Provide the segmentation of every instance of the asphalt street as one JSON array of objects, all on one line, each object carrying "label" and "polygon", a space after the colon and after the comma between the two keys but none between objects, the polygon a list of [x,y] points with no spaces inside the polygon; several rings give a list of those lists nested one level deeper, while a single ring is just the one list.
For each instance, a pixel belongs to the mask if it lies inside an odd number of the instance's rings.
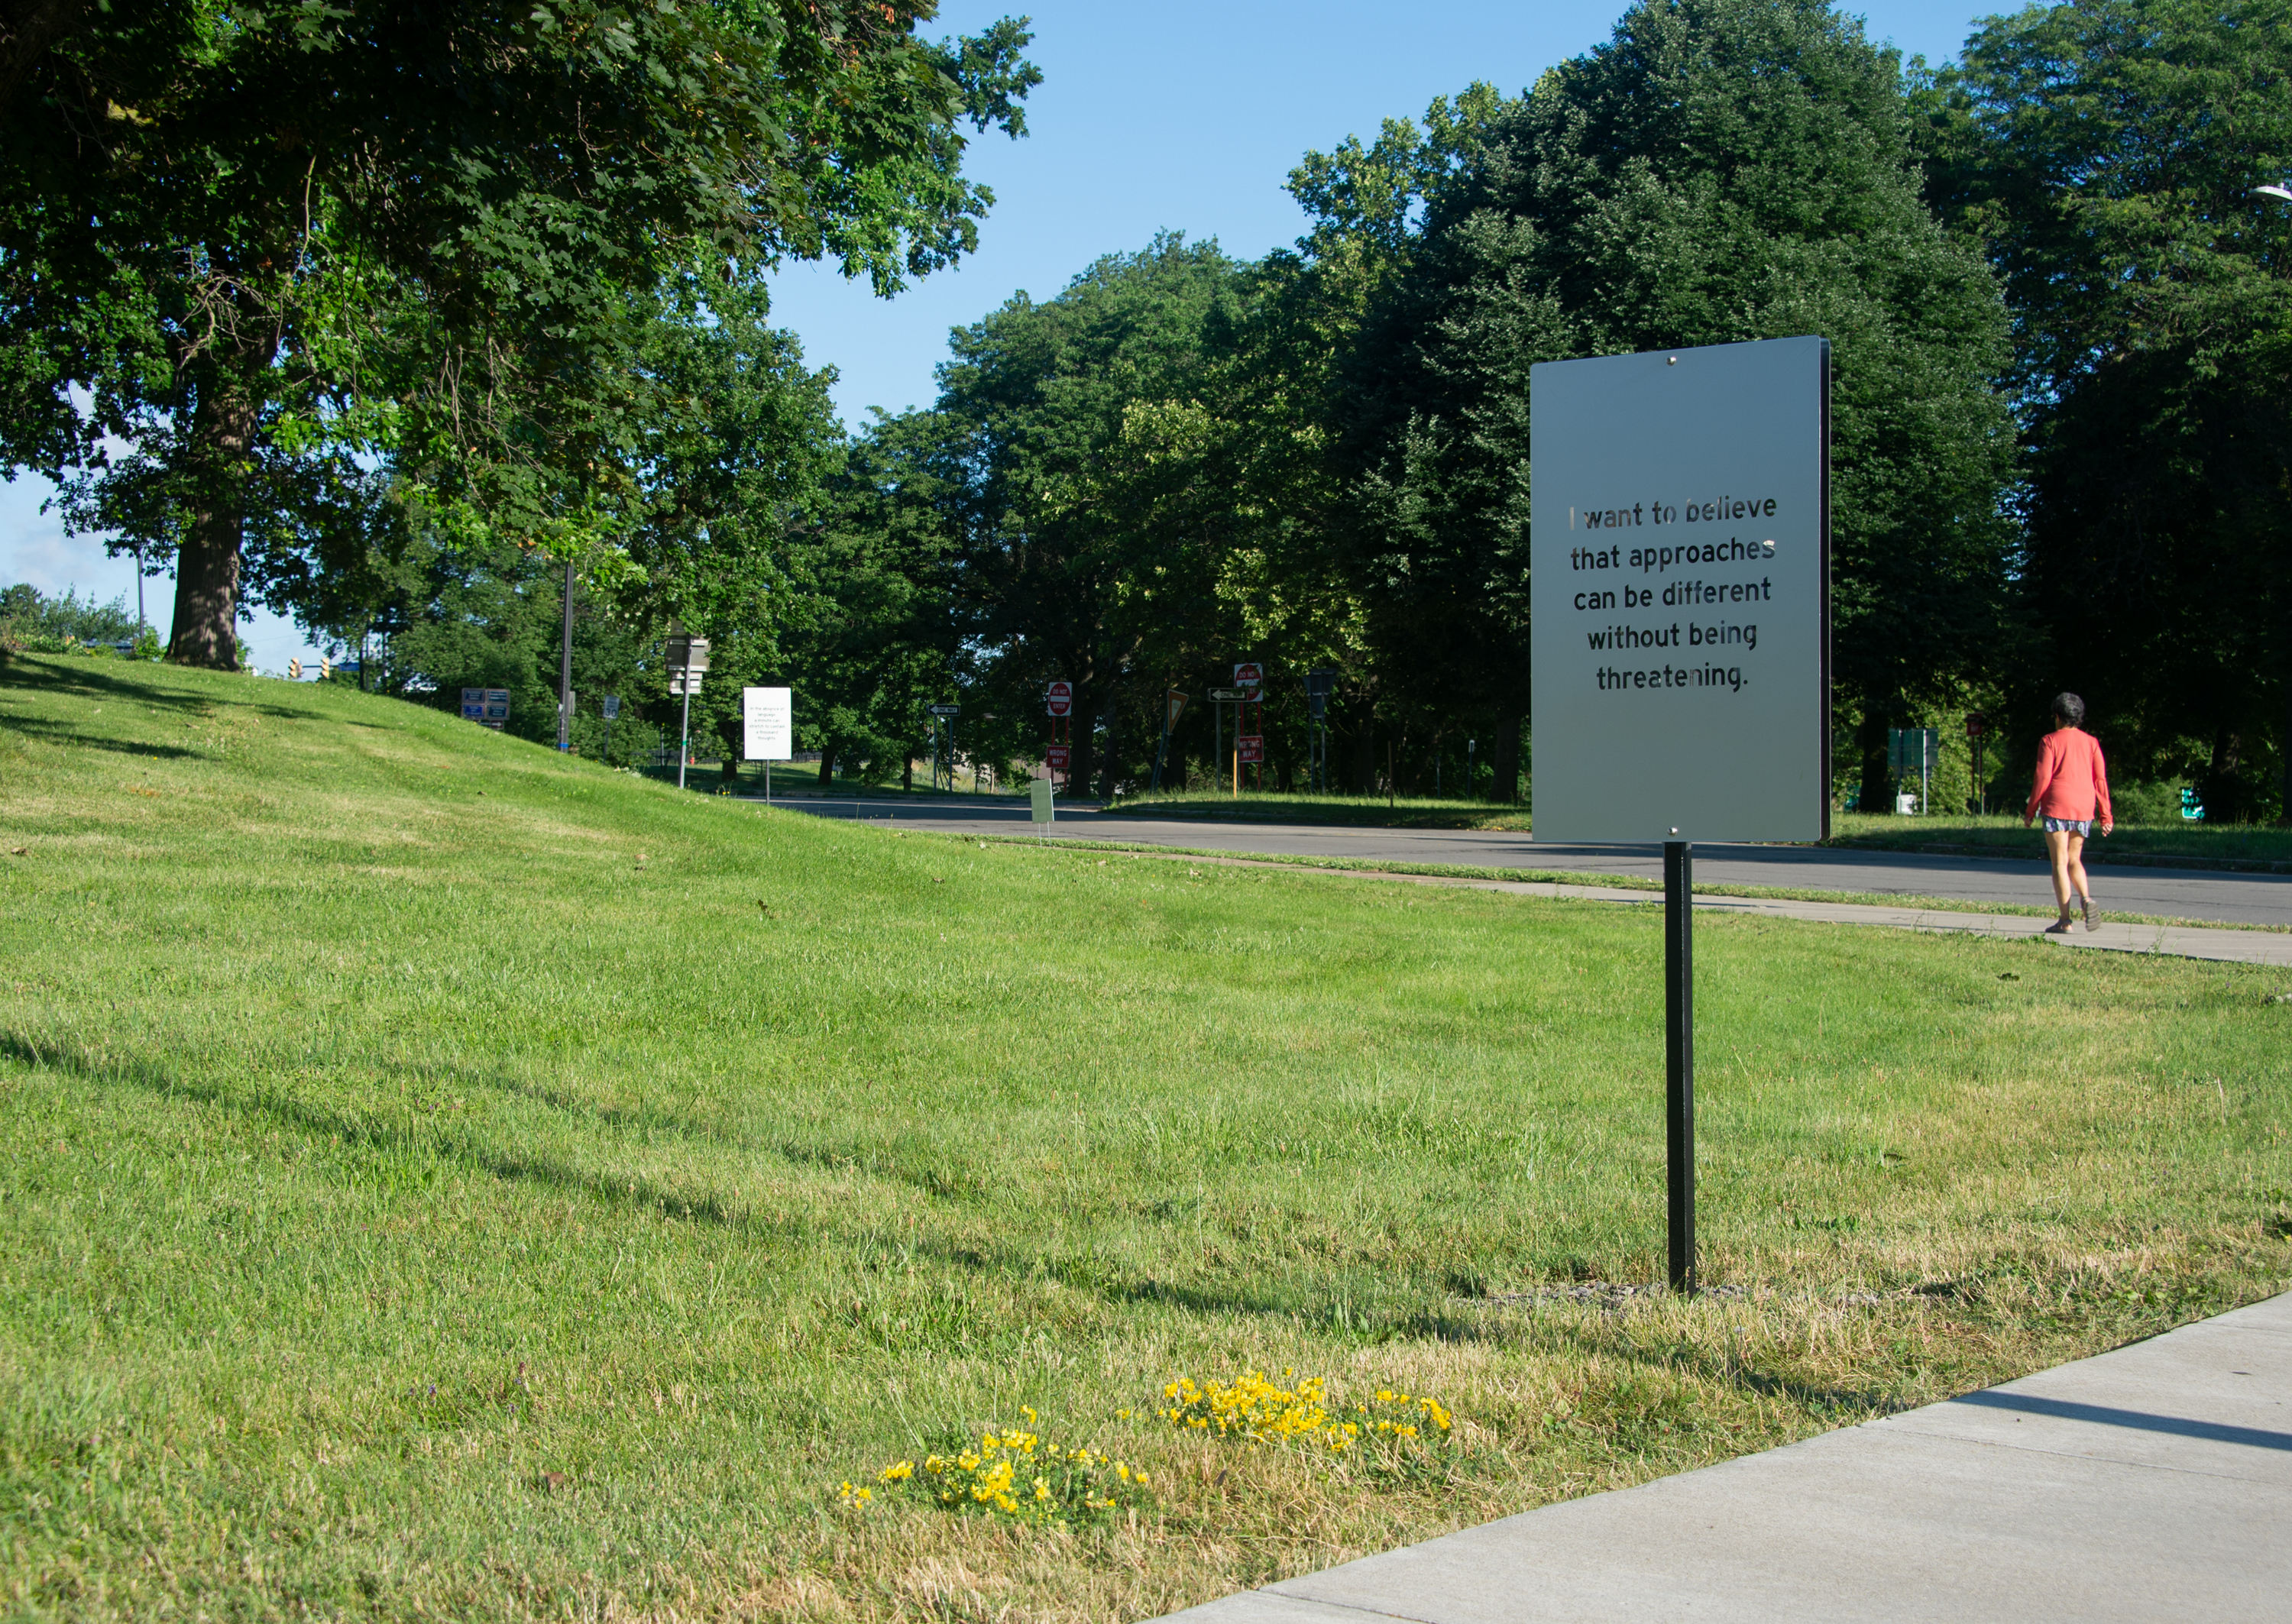
[{"label": "asphalt street", "polygon": [[[956,795],[932,802],[795,799],[778,803],[792,810],[941,832],[1045,833],[1048,838],[1109,840],[1234,853],[1333,857],[1375,864],[1446,864],[1661,879],[1660,847],[1544,845],[1521,833],[1152,818],[1063,803],[1048,830],[1036,830],[1022,802]],[[2037,836],[2027,861],[1780,846],[1710,845],[1695,848],[1695,876],[1699,886],[1753,886],[1949,899],[1995,905],[2050,906],[2053,897]],[[2096,901],[2107,911],[2250,925],[2292,926],[2292,876],[2097,864],[2091,870]]]}]

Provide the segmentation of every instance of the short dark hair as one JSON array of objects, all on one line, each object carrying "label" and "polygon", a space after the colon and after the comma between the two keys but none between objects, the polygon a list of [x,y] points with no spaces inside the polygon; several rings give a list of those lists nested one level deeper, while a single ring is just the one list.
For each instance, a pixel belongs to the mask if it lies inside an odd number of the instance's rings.
[{"label": "short dark hair", "polygon": [[2054,698],[2052,708],[2054,716],[2071,727],[2080,726],[2085,719],[2086,706],[2081,697],[2074,693],[2063,692]]}]

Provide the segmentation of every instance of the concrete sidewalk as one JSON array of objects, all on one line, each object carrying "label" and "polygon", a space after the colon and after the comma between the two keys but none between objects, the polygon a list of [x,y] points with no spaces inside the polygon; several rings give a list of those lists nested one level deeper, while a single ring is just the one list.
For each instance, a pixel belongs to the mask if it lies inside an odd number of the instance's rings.
[{"label": "concrete sidewalk", "polygon": [[[2048,918],[2034,915],[1973,912],[1895,905],[1876,905],[1697,894],[1693,902],[1699,911],[1763,916],[1819,922],[2011,937],[2029,937],[2064,946],[2261,964],[2292,969],[2292,933],[2216,928],[2109,923],[2105,913],[2101,929],[2088,932],[2082,926],[2062,936],[2047,935]],[[1572,901],[1659,906],[1661,894],[1650,890],[1537,881],[1509,881],[1357,870],[1320,869],[1238,857],[1170,856],[1142,852],[1147,860],[1265,867],[1348,879],[1485,889]]]},{"label": "concrete sidewalk", "polygon": [[2292,1293],[2107,1354],[1962,1397],[1731,1462],[1537,1510],[1172,1615],[1190,1624],[1370,1624],[1382,1618],[1430,1624],[1526,1624],[1540,1620],[2281,1620],[2292,1617]]}]

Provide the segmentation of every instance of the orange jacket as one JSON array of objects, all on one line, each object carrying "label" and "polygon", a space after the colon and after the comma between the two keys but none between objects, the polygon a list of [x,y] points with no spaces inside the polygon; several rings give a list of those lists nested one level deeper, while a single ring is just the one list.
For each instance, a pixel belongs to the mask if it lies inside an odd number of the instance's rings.
[{"label": "orange jacket", "polygon": [[2047,734],[2041,742],[2032,794],[2024,817],[2037,815],[2066,820],[2100,820],[2105,824],[2113,823],[2102,752],[2096,740],[2078,728],[2063,728]]}]

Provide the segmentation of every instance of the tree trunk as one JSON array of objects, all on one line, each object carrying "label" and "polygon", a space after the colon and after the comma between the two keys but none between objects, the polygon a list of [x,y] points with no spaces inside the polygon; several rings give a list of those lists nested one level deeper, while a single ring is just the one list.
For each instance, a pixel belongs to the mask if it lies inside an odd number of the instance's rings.
[{"label": "tree trunk", "polygon": [[1491,752],[1495,800],[1506,804],[1516,802],[1519,796],[1521,743],[1525,719],[1515,710],[1500,714]]},{"label": "tree trunk", "polygon": [[821,752],[819,777],[819,787],[824,792],[831,788],[836,752],[833,743],[823,743]]},{"label": "tree trunk", "polygon": [[1353,733],[1345,739],[1349,765],[1346,776],[1349,781],[1344,787],[1350,792],[1361,795],[1373,794],[1376,789],[1378,752],[1373,714],[1364,706],[1365,716]]},{"label": "tree trunk", "polygon": [[1865,814],[1891,814],[1893,810],[1893,789],[1888,755],[1888,721],[1884,713],[1866,713],[1857,729],[1857,744],[1861,762],[1859,810]]},{"label": "tree trunk", "polygon": [[1086,792],[1096,758],[1094,730],[1088,720],[1084,696],[1078,686],[1069,714],[1069,758],[1061,793],[1069,796]]},{"label": "tree trunk", "polygon": [[189,513],[177,560],[177,584],[168,659],[174,663],[225,671],[238,669],[238,633],[246,478],[261,430],[265,377],[276,356],[280,330],[275,318],[243,311],[233,333],[190,365],[198,390],[188,460],[192,476]]}]

